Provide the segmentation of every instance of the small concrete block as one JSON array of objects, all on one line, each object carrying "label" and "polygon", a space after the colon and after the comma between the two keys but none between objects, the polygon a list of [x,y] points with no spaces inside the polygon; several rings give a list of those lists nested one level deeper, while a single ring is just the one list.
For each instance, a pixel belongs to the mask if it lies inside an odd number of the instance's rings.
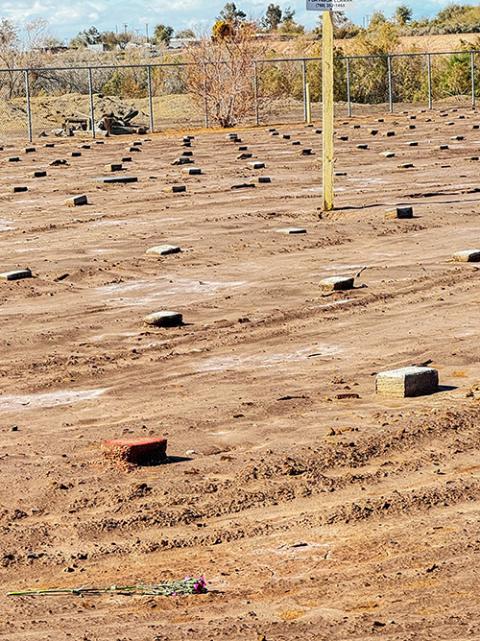
[{"label": "small concrete block", "polygon": [[350,138],[346,135],[340,135],[339,138],[340,141],[348,141],[349,139]]},{"label": "small concrete block", "polygon": [[192,145],[190,141],[186,141],[182,143],[182,146],[186,148],[190,148]]},{"label": "small concrete block", "polygon": [[470,161],[476,161],[480,160],[480,157],[478,156],[472,156],[467,159]]},{"label": "small concrete block", "polygon": [[314,133],[318,135],[321,135],[322,133],[322,129],[316,129]]},{"label": "small concrete block", "polygon": [[396,135],[395,132],[396,131],[390,130],[388,131],[386,131],[384,135],[386,136],[384,137],[392,137]]},{"label": "small concrete block", "polygon": [[264,184],[271,183],[271,178],[267,176],[261,176],[257,178],[259,179],[258,180],[259,184]]},{"label": "small concrete block", "polygon": [[177,253],[181,252],[181,248],[179,246],[167,245],[162,245],[153,247],[147,249],[146,254],[162,255],[168,255]]},{"label": "small concrete block", "polygon": [[193,151],[189,150],[182,152],[181,157],[192,157],[193,155]]},{"label": "small concrete block", "polygon": [[253,156],[253,154],[248,152],[243,152],[236,156],[237,161],[238,160],[244,160],[251,159]]},{"label": "small concrete block", "polygon": [[464,136],[458,135],[456,136],[451,137],[451,140],[458,141],[462,141],[464,140]]},{"label": "small concrete block", "polygon": [[30,269],[20,269],[2,273],[0,273],[0,279],[10,281],[23,279],[32,277],[32,273]]},{"label": "small concrete block", "polygon": [[418,146],[418,142],[416,141],[409,141],[407,144],[407,146],[412,147],[416,147]]},{"label": "small concrete block", "polygon": [[128,148],[127,151],[131,153],[132,152],[141,152],[142,150],[137,146],[132,146]]},{"label": "small concrete block", "polygon": [[171,185],[173,186],[169,186],[165,187],[163,191],[174,193],[183,193],[187,191],[187,190],[185,185]]},{"label": "small concrete block", "polygon": [[226,135],[226,139],[229,141],[236,141],[238,138],[238,134],[236,133],[230,133]]},{"label": "small concrete block", "polygon": [[438,371],[432,368],[424,367],[407,367],[399,369],[387,371],[378,373],[376,377],[376,393],[383,396],[388,396],[396,398],[401,398],[418,396],[431,394],[437,391],[439,382]]},{"label": "small concrete block", "polygon": [[84,149],[86,150],[91,149],[91,145],[86,143],[81,145],[80,144],[80,149]]},{"label": "small concrete block", "polygon": [[36,152],[36,148],[34,147],[26,147],[24,151],[26,154],[30,153],[34,153]]},{"label": "small concrete block", "polygon": [[306,234],[307,232],[308,231],[304,228],[294,227],[289,227],[285,228],[281,228],[276,230],[278,233],[289,234],[287,235],[298,234]]},{"label": "small concrete block", "polygon": [[9,162],[20,162],[21,159],[18,157],[10,157],[6,160]]},{"label": "small concrete block", "polygon": [[95,143],[97,145],[104,145],[104,141],[96,140]]},{"label": "small concrete block", "polygon": [[14,186],[12,189],[13,193],[20,193],[29,191],[27,186]]},{"label": "small concrete block", "polygon": [[72,157],[81,157],[81,155],[82,155],[80,151],[73,151],[71,154]]},{"label": "small concrete block", "polygon": [[286,140],[290,140],[291,139],[291,135],[289,134],[283,134],[282,138]]},{"label": "small concrete block", "polygon": [[134,146],[138,147],[143,145],[143,142],[141,141],[135,141],[131,144]]},{"label": "small concrete block", "polygon": [[169,311],[163,311],[159,312],[155,312],[146,316],[143,321],[148,325],[159,327],[172,327],[181,326],[183,323],[183,317],[181,313]]},{"label": "small concrete block", "polygon": [[242,145],[238,147],[238,151],[241,152],[243,152],[248,150],[248,147],[246,145]]},{"label": "small concrete block", "polygon": [[278,131],[274,131],[273,133],[272,131],[270,135],[274,137],[277,136],[279,136],[279,132]]},{"label": "small concrete block", "polygon": [[55,147],[55,143],[45,143],[44,147],[47,148],[53,148]]},{"label": "small concrete block", "polygon": [[355,145],[357,146],[355,147],[360,150],[367,150],[368,148],[368,144],[364,143],[363,143]]},{"label": "small concrete block", "polygon": [[335,178],[336,177],[342,177],[347,176],[347,172],[339,171],[338,171],[334,173]]},{"label": "small concrete block", "polygon": [[33,177],[36,178],[42,178],[47,176],[47,172],[44,170],[37,170],[33,172]]},{"label": "small concrete block", "polygon": [[55,159],[49,163],[49,166],[64,166],[68,165],[68,163],[66,159]]},{"label": "small concrete block", "polygon": [[447,150],[449,149],[449,145],[445,144],[443,144],[439,146],[439,150]]},{"label": "small concrete block", "polygon": [[415,168],[413,163],[403,163],[399,165],[398,168],[403,169]]},{"label": "small concrete block", "polygon": [[456,252],[453,256],[454,261],[461,262],[480,262],[480,249],[472,249],[470,250],[465,250]]},{"label": "small concrete block", "polygon": [[385,122],[384,118],[379,118],[378,117],[377,122],[381,123]]},{"label": "small concrete block", "polygon": [[138,178],[135,176],[99,176],[96,180],[103,183],[108,184],[122,183],[122,184],[138,182]]},{"label": "small concrete block", "polygon": [[335,291],[348,290],[354,288],[354,277],[350,277],[332,276],[321,280],[320,283],[322,290],[327,291]]},{"label": "small concrete block", "polygon": [[369,133],[374,136],[378,134],[378,129],[371,129],[370,128]]},{"label": "small concrete block", "polygon": [[202,173],[202,169],[197,167],[189,167],[183,169],[183,172],[189,175],[201,175]]},{"label": "small concrete block", "polygon": [[413,218],[413,207],[398,207],[393,210],[387,211],[385,214],[385,218],[390,219],[408,219]]},{"label": "small concrete block", "polygon": [[128,463],[139,465],[146,465],[164,462],[167,458],[166,454],[167,448],[167,439],[163,438],[149,438],[147,439],[117,439],[107,440],[103,442],[103,448],[106,456],[115,460],[124,461]]},{"label": "small concrete block", "polygon": [[86,205],[88,204],[88,199],[86,195],[78,195],[68,198],[65,202],[65,204],[70,207],[74,207]]},{"label": "small concrete block", "polygon": [[352,127],[354,129],[360,129],[361,127],[361,125],[359,124],[353,124]]},{"label": "small concrete block", "polygon": [[263,162],[256,161],[248,164],[252,167],[252,168],[256,170],[265,168],[265,163]]},{"label": "small concrete block", "polygon": [[123,168],[122,164],[118,163],[109,163],[111,164],[106,164],[104,167],[106,171],[115,172],[121,171],[124,169]]},{"label": "small concrete block", "polygon": [[476,130],[480,129],[480,125],[478,124],[473,124],[472,126],[472,130]]},{"label": "small concrete block", "polygon": [[392,151],[383,151],[385,152],[381,152],[380,155],[386,158],[391,158],[395,157],[395,153]]},{"label": "small concrete block", "polygon": [[183,156],[182,156],[171,162],[172,166],[184,165],[189,164],[193,164],[193,159],[189,157]]},{"label": "small concrete block", "polygon": [[132,157],[128,156],[121,158],[122,162],[122,163],[131,162],[132,162]]},{"label": "small concrete block", "polygon": [[416,129],[416,125],[412,124],[410,124],[409,126],[408,124],[408,129],[411,130],[412,130]]},{"label": "small concrete block", "polygon": [[294,141],[290,144],[292,144],[292,146],[297,146],[301,145],[301,141]]},{"label": "small concrete block", "polygon": [[310,148],[304,148],[303,150],[302,148],[301,154],[302,156],[306,156],[311,155],[313,154],[313,150]]}]

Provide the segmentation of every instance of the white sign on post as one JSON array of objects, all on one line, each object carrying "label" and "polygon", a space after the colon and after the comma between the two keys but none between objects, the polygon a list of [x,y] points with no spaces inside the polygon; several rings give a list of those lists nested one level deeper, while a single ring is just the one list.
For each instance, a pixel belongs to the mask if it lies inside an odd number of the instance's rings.
[{"label": "white sign on post", "polygon": [[344,11],[351,4],[352,0],[306,0],[306,9],[312,11]]}]

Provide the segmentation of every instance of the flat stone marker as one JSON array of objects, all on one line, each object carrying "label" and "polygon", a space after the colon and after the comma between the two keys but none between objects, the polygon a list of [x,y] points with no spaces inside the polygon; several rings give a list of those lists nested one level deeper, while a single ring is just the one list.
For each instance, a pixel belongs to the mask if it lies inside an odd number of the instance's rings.
[{"label": "flat stone marker", "polygon": [[186,148],[190,148],[192,145],[190,141],[186,141],[182,143],[182,146]]},{"label": "flat stone marker", "polygon": [[245,160],[249,159],[253,157],[253,155],[252,153],[244,152],[236,156],[237,161],[238,160]]},{"label": "flat stone marker", "polygon": [[322,129],[316,129],[314,133],[318,135],[321,135],[322,133]]},{"label": "flat stone marker", "polygon": [[377,122],[381,123],[385,122],[384,118],[379,118],[378,117]]},{"label": "flat stone marker", "polygon": [[139,152],[143,151],[138,147],[136,146],[132,146],[128,148],[127,151],[131,153],[132,152]]},{"label": "flat stone marker", "polygon": [[185,173],[188,175],[201,175],[202,173],[202,169],[197,167],[187,167],[189,168],[184,168],[183,171]]},{"label": "flat stone marker", "polygon": [[138,182],[138,178],[135,176],[99,176],[96,180],[103,183],[107,184],[124,183],[122,184]]},{"label": "flat stone marker", "polygon": [[438,371],[432,368],[412,366],[378,373],[376,377],[375,389],[377,394],[397,398],[412,397],[431,394],[437,391],[439,382]]},{"label": "flat stone marker", "polygon": [[405,169],[414,168],[414,164],[412,163],[403,163],[398,166],[401,169]]},{"label": "flat stone marker", "polygon": [[388,131],[386,131],[384,135],[386,136],[384,137],[392,137],[396,135],[395,132],[396,131],[390,130]]},{"label": "flat stone marker", "polygon": [[37,170],[33,172],[33,177],[36,178],[42,178],[47,176],[47,172],[44,170]]},{"label": "flat stone marker", "polygon": [[238,134],[236,133],[230,133],[226,135],[226,139],[229,141],[236,141],[238,138]]},{"label": "flat stone marker", "polygon": [[122,164],[118,163],[111,163],[104,166],[105,170],[112,172],[116,172],[124,170]]},{"label": "flat stone marker", "polygon": [[63,166],[68,165],[68,161],[65,159],[56,159],[49,163],[50,166]]},{"label": "flat stone marker", "polygon": [[12,189],[13,193],[20,193],[29,191],[27,186],[14,186]]},{"label": "flat stone marker", "polygon": [[44,147],[47,148],[53,148],[55,147],[55,143],[45,143]]},{"label": "flat stone marker", "polygon": [[476,130],[480,129],[480,125],[478,124],[473,124],[472,126],[472,130]]},{"label": "flat stone marker", "polygon": [[84,144],[80,145],[81,150],[82,149],[87,149],[85,150],[91,149],[91,145],[89,144]]},{"label": "flat stone marker", "polygon": [[391,158],[395,157],[395,153],[392,151],[383,151],[385,152],[381,152],[380,155],[386,158]]},{"label": "flat stone marker", "polygon": [[232,190],[236,190],[248,188],[255,188],[256,186],[255,184],[251,183],[239,183],[241,184],[236,184],[232,185],[230,189]]},{"label": "flat stone marker", "polygon": [[163,191],[167,192],[176,193],[183,193],[187,191],[186,186],[184,185],[171,185],[173,186],[168,186],[163,189]]},{"label": "flat stone marker", "polygon": [[143,144],[143,142],[141,141],[135,141],[131,144],[134,146],[142,146]]},{"label": "flat stone marker", "polygon": [[122,163],[131,162],[132,162],[132,158],[129,156],[125,157],[124,157],[120,160],[122,160]]},{"label": "flat stone marker", "polygon": [[349,139],[350,138],[346,135],[340,135],[339,138],[340,141],[348,141]]},{"label": "flat stone marker", "polygon": [[290,140],[291,139],[291,135],[289,134],[283,134],[282,138],[286,140]]},{"label": "flat stone marker", "polygon": [[248,150],[248,146],[244,145],[240,146],[239,145],[238,150],[239,152],[243,152]]},{"label": "flat stone marker", "polygon": [[259,184],[264,184],[271,183],[271,178],[267,176],[261,176],[257,178],[259,179],[258,180]]},{"label": "flat stone marker", "polygon": [[183,151],[181,156],[184,157],[192,157],[193,155],[193,151],[189,150],[185,150],[187,151]]},{"label": "flat stone marker", "polygon": [[10,157],[6,160],[9,162],[20,162],[21,159],[18,157]]},{"label": "flat stone marker", "polygon": [[0,279],[11,281],[23,279],[32,277],[32,273],[30,269],[20,269],[2,273],[0,273]]},{"label": "flat stone marker", "polygon": [[279,132],[278,131],[274,131],[273,133],[272,131],[270,135],[274,137],[277,136],[279,136]]},{"label": "flat stone marker", "polygon": [[288,228],[284,228],[276,229],[277,233],[281,233],[290,235],[297,234],[306,234],[307,232],[308,231],[304,228],[294,227],[286,227]]},{"label": "flat stone marker", "polygon": [[119,460],[136,465],[149,465],[163,462],[167,460],[167,439],[163,438],[150,438],[146,439],[117,439],[105,440],[103,443],[103,448],[106,456],[115,460]]},{"label": "flat stone marker", "polygon": [[160,311],[148,315],[144,318],[144,322],[148,325],[159,327],[172,327],[181,326],[183,323],[183,317],[181,313],[170,311]]},{"label": "flat stone marker", "polygon": [[465,250],[457,252],[453,256],[454,261],[459,262],[480,262],[480,249],[471,249],[469,250]]},{"label": "flat stone marker", "polygon": [[360,150],[367,150],[368,148],[368,144],[364,143],[363,143],[355,145],[357,146],[355,147]]},{"label": "flat stone marker", "polygon": [[418,142],[416,141],[409,141],[407,144],[407,146],[412,147],[416,147],[418,146]]},{"label": "flat stone marker", "polygon": [[265,168],[265,163],[263,162],[256,161],[248,164],[252,167],[252,168],[256,170]]},{"label": "flat stone marker", "polygon": [[88,204],[88,199],[86,195],[78,195],[71,197],[66,200],[65,203],[68,207],[74,207],[86,205]]},{"label": "flat stone marker", "polygon": [[81,152],[77,151],[73,151],[71,154],[72,157],[81,157]]},{"label": "flat stone marker", "polygon": [[301,154],[302,156],[306,156],[311,155],[313,154],[313,150],[310,148],[304,148],[303,150],[302,148]]},{"label": "flat stone marker", "polygon": [[451,140],[457,141],[461,141],[464,140],[464,136],[458,135],[456,136],[451,137]]},{"label": "flat stone marker", "polygon": [[193,159],[189,157],[182,156],[171,162],[172,166],[183,165],[189,164],[193,164]]},{"label": "flat stone marker", "polygon": [[24,151],[26,154],[30,153],[34,153],[36,152],[36,148],[34,147],[26,147]]},{"label": "flat stone marker", "polygon": [[398,207],[393,210],[390,210],[385,213],[385,218],[390,219],[408,219],[413,218],[413,207],[410,206],[406,207]]},{"label": "flat stone marker", "polygon": [[96,140],[95,143],[97,145],[103,145],[104,143],[104,141]]},{"label": "flat stone marker", "polygon": [[352,127],[354,129],[360,129],[361,127],[361,125],[359,124],[353,124]]},{"label": "flat stone marker", "polygon": [[378,129],[371,129],[370,128],[369,133],[374,136],[378,134]]},{"label": "flat stone marker", "polygon": [[152,247],[146,250],[146,254],[160,255],[161,256],[173,254],[181,252],[181,248],[179,246],[169,245],[161,245],[159,246]]},{"label": "flat stone marker", "polygon": [[333,174],[337,177],[340,177],[347,176],[347,172],[339,171],[338,171]]},{"label": "flat stone marker", "polygon": [[445,144],[443,144],[439,146],[439,150],[447,150],[449,149],[449,145]]},{"label": "flat stone marker", "polygon": [[408,124],[408,129],[411,130],[412,130],[416,129],[416,125],[412,124],[410,124],[409,126]]},{"label": "flat stone marker", "polygon": [[320,283],[322,290],[327,291],[335,291],[348,290],[354,288],[354,277],[331,276],[333,277],[328,277],[321,280]]}]

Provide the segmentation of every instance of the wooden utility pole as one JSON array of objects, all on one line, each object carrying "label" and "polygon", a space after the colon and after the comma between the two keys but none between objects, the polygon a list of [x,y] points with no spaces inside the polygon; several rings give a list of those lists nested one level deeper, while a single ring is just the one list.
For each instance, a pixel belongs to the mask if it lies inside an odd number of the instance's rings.
[{"label": "wooden utility pole", "polygon": [[323,142],[322,158],[323,180],[323,207],[324,211],[331,211],[334,207],[334,79],[333,56],[333,24],[331,11],[323,11],[322,16],[323,25],[322,30],[322,100],[323,122],[322,130]]}]

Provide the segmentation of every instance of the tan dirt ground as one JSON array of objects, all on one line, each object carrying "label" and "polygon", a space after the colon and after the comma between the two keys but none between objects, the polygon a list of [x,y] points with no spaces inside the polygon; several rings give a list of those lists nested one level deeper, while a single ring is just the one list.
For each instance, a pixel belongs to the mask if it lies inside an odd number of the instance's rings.
[{"label": "tan dirt ground", "polygon": [[[337,210],[321,216],[320,135],[300,124],[280,128],[293,138],[271,137],[265,128],[240,131],[243,141],[267,169],[253,172],[223,132],[199,133],[193,144],[195,162],[205,174],[189,177],[171,163],[182,151],[178,135],[151,135],[139,154],[125,152],[130,138],[113,138],[71,157],[80,140],[55,140],[54,150],[38,140],[36,154],[11,146],[1,153],[0,271],[30,266],[35,279],[0,284],[1,345],[0,446],[0,639],[12,641],[174,641],[187,638],[235,641],[239,639],[350,641],[480,639],[479,568],[480,534],[480,402],[469,391],[480,381],[478,326],[480,272],[475,265],[450,263],[453,252],[480,246],[480,183],[480,137],[478,113],[457,110],[443,117],[437,112],[386,116],[383,124],[367,116],[339,122],[337,156]],[[29,587],[104,586],[204,574],[211,590],[208,595],[187,598],[101,597],[6,598],[5,591]],[[378,370],[429,362],[440,371],[441,392],[416,399],[392,400],[374,397],[374,376]],[[167,465],[126,470],[105,461],[100,450],[103,438],[167,435],[171,460]],[[140,181],[126,186],[104,186],[95,181],[106,165],[126,155],[134,159],[125,169]],[[322,277],[356,272],[367,265],[354,290],[325,296],[318,285]],[[186,324],[181,328],[158,330],[143,326],[144,315],[166,308],[183,312]],[[147,248],[163,243],[180,244],[184,252],[162,258],[144,255]],[[386,209],[413,204],[414,220],[385,221]],[[258,174],[271,176],[272,183],[232,192],[233,183],[256,181]],[[69,195],[87,193],[90,205],[72,209],[63,204]],[[309,233],[290,237],[275,231],[286,226],[304,226]],[[163,186],[186,183],[187,194],[165,194]],[[33,170],[47,168],[48,178],[32,179]],[[27,193],[11,194],[12,185],[29,185]],[[55,158],[67,158],[69,166],[49,167]],[[301,146],[314,148],[315,156],[300,156]],[[387,149],[397,152],[392,160],[378,155]],[[19,164],[4,161],[11,155],[21,155]],[[355,148],[368,141],[368,151]]]}]

